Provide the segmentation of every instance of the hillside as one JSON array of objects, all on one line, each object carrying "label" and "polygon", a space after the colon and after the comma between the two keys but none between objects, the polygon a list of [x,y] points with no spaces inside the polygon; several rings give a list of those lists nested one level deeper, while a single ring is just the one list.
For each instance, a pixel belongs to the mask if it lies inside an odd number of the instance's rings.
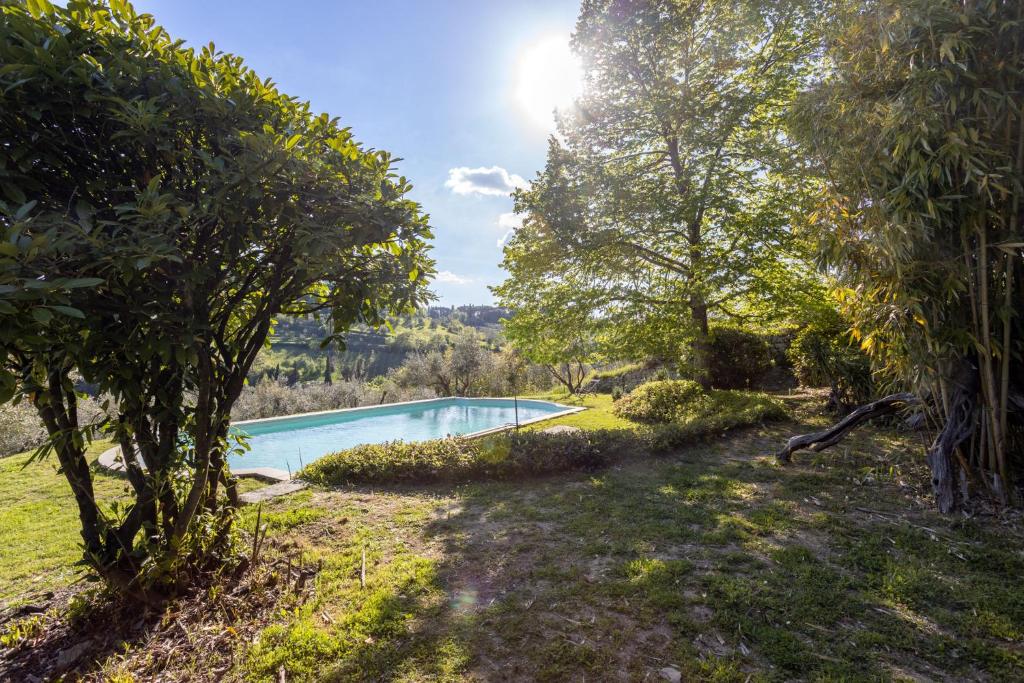
[{"label": "hillside", "polygon": [[444,350],[462,329],[468,327],[476,330],[490,343],[500,346],[501,320],[508,315],[508,310],[497,306],[466,305],[455,307],[433,307],[393,320],[390,327],[376,330],[360,325],[346,335],[344,350],[332,345],[330,349],[321,348],[321,343],[326,334],[326,326],[322,320],[281,316],[270,339],[270,347],[259,355],[249,376],[250,383],[256,383],[268,375],[296,381],[315,381],[324,379],[328,353],[331,358],[333,379],[372,379],[400,366],[413,351]]}]

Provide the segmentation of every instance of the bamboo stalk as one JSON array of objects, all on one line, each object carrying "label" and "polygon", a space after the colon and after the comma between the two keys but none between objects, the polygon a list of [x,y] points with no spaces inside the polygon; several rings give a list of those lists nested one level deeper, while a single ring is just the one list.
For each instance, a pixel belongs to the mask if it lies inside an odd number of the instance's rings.
[{"label": "bamboo stalk", "polygon": [[996,488],[1001,502],[1006,503],[1006,494],[1008,483],[1005,456],[1005,438],[1001,431],[999,417],[1000,409],[996,392],[993,363],[992,332],[990,320],[991,310],[989,292],[988,226],[982,221],[979,230],[979,251],[977,261],[979,281],[981,336],[981,346],[983,350],[982,377],[981,387],[985,408],[983,412],[991,424],[990,439],[990,468],[995,476],[999,477],[999,484]]}]

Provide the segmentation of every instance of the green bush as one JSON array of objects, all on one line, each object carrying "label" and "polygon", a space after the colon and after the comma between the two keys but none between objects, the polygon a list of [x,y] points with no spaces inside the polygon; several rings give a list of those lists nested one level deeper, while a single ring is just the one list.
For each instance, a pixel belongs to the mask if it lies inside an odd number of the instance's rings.
[{"label": "green bush", "polygon": [[605,466],[621,454],[641,445],[638,436],[629,431],[602,430],[554,434],[528,431],[508,432],[480,439],[458,437],[416,442],[395,441],[379,444],[367,444],[324,456],[304,468],[297,476],[313,483],[324,485],[367,483],[422,483],[441,482],[452,483],[476,480],[513,478],[547,474],[576,469],[591,470]]},{"label": "green bush", "polygon": [[700,400],[704,395],[702,387],[692,380],[660,380],[642,384],[616,402],[613,411],[620,417],[638,422],[655,423],[669,422],[685,411],[688,405]]},{"label": "green bush", "polygon": [[574,470],[596,470],[620,460],[649,452],[667,452],[729,429],[787,417],[782,404],[766,395],[739,391],[712,391],[704,395],[693,382],[685,382],[698,388],[682,394],[693,397],[675,406],[673,421],[630,429],[549,433],[523,430],[503,433],[480,439],[457,437],[417,442],[394,441],[380,444],[368,444],[327,455],[306,466],[297,476],[318,485],[459,483],[470,481],[516,479]]},{"label": "green bush", "polygon": [[804,386],[825,386],[830,387],[829,408],[842,412],[852,406],[867,402],[872,397],[874,390],[869,359],[850,339],[843,320],[837,315],[832,318],[810,325],[797,334],[788,352],[797,378]]},{"label": "green bush", "polygon": [[751,387],[772,368],[772,356],[770,348],[762,336],[736,327],[716,327],[711,330],[707,344],[709,373],[712,386],[722,389],[738,389]]},{"label": "green bush", "polygon": [[768,421],[787,419],[788,415],[781,402],[765,394],[757,394],[741,391],[719,390],[710,392],[678,415],[673,422],[653,426],[649,438],[649,447],[654,453],[673,450],[712,435],[717,435],[730,429],[758,424]]},{"label": "green bush", "polygon": [[635,363],[625,364],[614,368],[599,370],[592,372],[588,379],[596,380],[597,379],[608,379],[620,377],[629,373],[642,371],[645,367],[644,363]]}]

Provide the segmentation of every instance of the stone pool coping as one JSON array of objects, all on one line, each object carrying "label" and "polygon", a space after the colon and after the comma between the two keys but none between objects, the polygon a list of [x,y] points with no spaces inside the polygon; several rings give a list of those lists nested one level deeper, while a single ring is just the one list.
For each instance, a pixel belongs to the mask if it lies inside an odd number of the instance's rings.
[{"label": "stone pool coping", "polygon": [[[266,488],[242,494],[239,499],[244,503],[253,503],[284,495],[305,488],[305,483],[292,478],[288,471],[267,467],[231,469],[231,473],[237,478],[251,478],[270,483]],[[377,408],[456,400],[491,401],[515,401],[515,398],[490,397],[474,398],[457,396],[409,401],[303,413],[233,422],[233,426],[328,414],[358,411]],[[97,463],[105,469],[122,473],[126,470],[121,454],[120,446],[115,446],[100,454]],[[564,410],[518,422],[519,427],[581,412],[587,409],[582,406],[568,407]],[[510,423],[462,435],[463,438],[474,439],[510,430],[517,426]],[[554,401],[524,398],[523,400],[562,406]]]},{"label": "stone pool coping", "polygon": [[[232,426],[269,422],[331,414],[364,411],[401,406],[456,401],[513,401],[520,400],[525,402],[544,403],[566,408],[565,410],[519,422],[520,426],[539,421],[560,417],[582,411],[587,408],[580,406],[575,407],[563,406],[557,402],[544,399],[509,397],[477,397],[449,396],[379,404],[327,410],[251,419],[233,422]],[[463,435],[467,437],[474,437],[506,428],[507,424],[501,426]]]}]

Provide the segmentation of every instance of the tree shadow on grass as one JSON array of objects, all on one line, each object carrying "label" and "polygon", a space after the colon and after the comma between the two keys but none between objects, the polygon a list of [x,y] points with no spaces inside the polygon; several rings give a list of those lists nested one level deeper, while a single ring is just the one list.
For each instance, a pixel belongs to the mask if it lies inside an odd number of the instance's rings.
[{"label": "tree shadow on grass", "polygon": [[[597,473],[564,475],[526,482],[478,484],[460,490],[454,512],[437,516],[414,532],[441,545],[432,585],[445,596],[427,609],[411,606],[415,618],[401,637],[405,649],[380,661],[410,675],[437,675],[437,671],[501,680],[583,680],[657,677],[670,667],[687,679],[745,680],[749,675],[850,678],[895,676],[1013,678],[1024,671],[1021,654],[1014,645],[1024,622],[1024,592],[1006,579],[1024,570],[1019,554],[1024,548],[1019,532],[1003,537],[986,522],[975,530],[919,507],[920,489],[902,481],[918,475],[910,458],[905,476],[864,478],[863,472],[888,455],[899,439],[886,431],[872,432],[843,452],[781,468],[767,456],[780,437],[750,430],[664,458],[639,461]],[[388,678],[386,666],[373,669]]]}]

